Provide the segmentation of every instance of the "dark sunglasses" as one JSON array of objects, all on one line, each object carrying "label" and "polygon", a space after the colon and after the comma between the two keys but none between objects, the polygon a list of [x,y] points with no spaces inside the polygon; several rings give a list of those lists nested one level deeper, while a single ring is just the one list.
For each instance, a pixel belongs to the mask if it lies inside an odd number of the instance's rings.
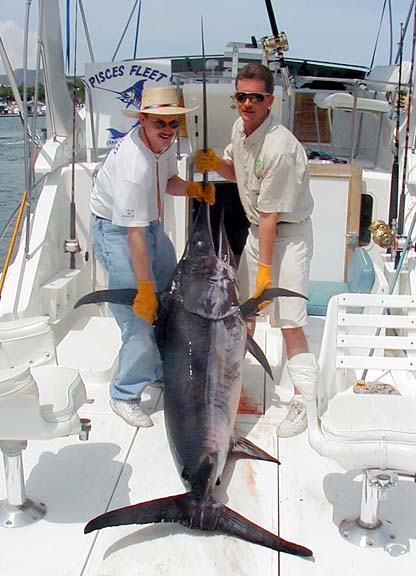
[{"label": "dark sunglasses", "polygon": [[246,101],[246,99],[249,99],[251,103],[256,103],[263,102],[266,96],[271,96],[271,94],[267,93],[260,93],[240,92],[236,92],[234,96],[236,100],[240,103],[242,103]]},{"label": "dark sunglasses", "polygon": [[158,119],[155,120],[151,118],[149,118],[155,126],[156,128],[160,130],[164,128],[168,125],[171,129],[177,129],[180,125],[180,120],[176,119],[166,122],[164,120]]}]

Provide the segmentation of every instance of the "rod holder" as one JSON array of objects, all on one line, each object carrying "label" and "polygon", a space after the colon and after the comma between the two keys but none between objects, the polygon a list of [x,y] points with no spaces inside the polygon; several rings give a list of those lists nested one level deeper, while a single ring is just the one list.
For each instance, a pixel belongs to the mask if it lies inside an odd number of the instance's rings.
[{"label": "rod holder", "polygon": [[87,441],[89,439],[89,435],[91,428],[91,422],[88,418],[83,418],[79,420],[81,424],[81,429],[79,433],[79,440],[83,441]]}]

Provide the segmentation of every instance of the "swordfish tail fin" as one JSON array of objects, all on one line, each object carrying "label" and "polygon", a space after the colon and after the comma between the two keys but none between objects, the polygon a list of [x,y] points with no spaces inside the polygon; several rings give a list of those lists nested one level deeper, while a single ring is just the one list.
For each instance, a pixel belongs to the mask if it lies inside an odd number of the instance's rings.
[{"label": "swordfish tail fin", "polygon": [[179,523],[188,528],[209,531],[223,532],[235,537],[279,551],[302,557],[309,557],[313,555],[312,551],[298,544],[287,541],[255,524],[222,504],[214,501],[202,502],[195,499],[191,493],[188,493],[154,500],[122,508],[108,512],[90,521],[84,529],[84,534],[106,527],[133,524],[142,524],[168,522]]}]

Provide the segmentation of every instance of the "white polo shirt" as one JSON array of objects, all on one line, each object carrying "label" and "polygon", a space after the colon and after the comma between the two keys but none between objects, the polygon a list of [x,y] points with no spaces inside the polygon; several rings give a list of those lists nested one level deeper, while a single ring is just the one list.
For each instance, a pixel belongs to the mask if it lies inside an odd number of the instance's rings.
[{"label": "white polo shirt", "polygon": [[245,135],[242,118],[238,118],[233,125],[231,141],[224,151],[224,159],[228,159],[233,161],[240,198],[249,221],[254,225],[259,225],[259,212],[271,213],[276,212],[280,213],[280,220],[287,222],[301,222],[311,215],[313,208],[313,201],[310,190],[308,164],[306,153],[303,147],[290,131],[275,121],[271,113],[266,120],[249,136]]},{"label": "white polo shirt", "polygon": [[158,198],[158,183],[162,203],[168,180],[177,173],[177,165],[174,147],[172,145],[160,155],[154,155],[141,140],[137,127],[122,138],[109,153],[99,171],[92,191],[90,204],[91,210],[95,215],[109,220],[116,225],[126,227],[147,227],[151,221],[159,219]]}]

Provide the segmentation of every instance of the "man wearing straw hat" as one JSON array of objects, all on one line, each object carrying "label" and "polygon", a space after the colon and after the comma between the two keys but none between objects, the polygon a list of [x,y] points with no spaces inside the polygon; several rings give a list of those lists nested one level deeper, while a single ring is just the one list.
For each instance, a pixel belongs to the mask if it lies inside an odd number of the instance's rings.
[{"label": "man wearing straw hat", "polygon": [[127,115],[140,118],[140,126],[129,132],[109,153],[98,173],[91,197],[93,244],[97,257],[109,274],[108,289],[137,288],[137,294],[132,307],[113,304],[110,307],[121,330],[122,344],[119,355],[119,372],[110,385],[110,405],[113,411],[131,425],[147,427],[153,424],[150,416],[143,411],[140,405],[141,394],[145,387],[162,379],[162,364],[154,337],[152,324],[157,318],[157,300],[154,292],[162,292],[167,286],[176,264],[175,250],[160,222],[163,209],[164,194],[187,196],[213,203],[214,188],[211,183],[204,190],[201,183],[187,182],[178,177],[175,151],[172,145],[180,124],[179,116],[192,110],[179,105],[176,89],[172,87],[153,87],[143,89],[140,111],[124,110]]}]

